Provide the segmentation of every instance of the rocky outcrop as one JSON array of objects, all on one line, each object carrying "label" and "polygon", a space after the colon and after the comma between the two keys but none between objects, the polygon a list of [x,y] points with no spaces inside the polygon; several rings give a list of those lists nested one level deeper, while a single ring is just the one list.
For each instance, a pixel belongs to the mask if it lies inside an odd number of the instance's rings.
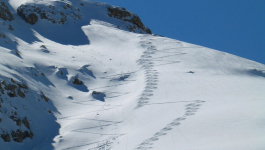
[{"label": "rocky outcrop", "polygon": [[0,18],[6,21],[8,21],[6,20],[10,21],[14,20],[14,18],[9,9],[3,0],[0,0]]},{"label": "rocky outcrop", "polygon": [[34,13],[32,13],[28,15],[25,19],[26,22],[32,25],[36,23],[38,20],[38,16]]},{"label": "rocky outcrop", "polygon": [[[19,143],[23,142],[24,139],[28,137],[32,139],[33,137],[33,133],[30,129],[29,120],[28,122],[27,117],[23,117],[25,118],[21,121],[21,119],[17,116],[17,112],[12,113],[14,114],[10,116],[10,120],[11,118],[16,124],[20,128],[22,124],[23,123],[25,127],[29,129],[29,131],[25,130],[26,131],[23,131],[19,129],[15,130],[17,131],[12,130],[11,135],[12,139],[16,142],[20,142]],[[0,133],[1,138],[6,142],[10,142],[11,140],[9,133],[5,131],[1,128],[2,129],[2,133]]]},{"label": "rocky outcrop", "polygon": [[5,86],[5,90],[9,91],[8,92],[7,94],[11,97],[16,97],[17,96],[16,93],[17,86],[16,85],[8,84]]},{"label": "rocky outcrop", "polygon": [[111,18],[112,17],[119,19],[123,21],[132,23],[132,25],[128,25],[127,28],[128,29],[130,30],[128,31],[134,32],[137,28],[149,34],[152,34],[151,30],[145,26],[144,25],[139,17],[135,14],[131,13],[124,8],[113,7],[109,7],[107,8],[108,14]]},{"label": "rocky outcrop", "polygon": [[73,81],[73,84],[78,85],[82,85],[84,83],[76,77],[75,77]]},{"label": "rocky outcrop", "polygon": [[105,99],[106,95],[104,93],[96,91],[93,91],[92,93],[92,97],[103,102],[105,102]]},{"label": "rocky outcrop", "polygon": [[[27,23],[33,25],[40,21],[41,20],[47,20],[55,24],[64,24],[68,21],[74,22],[75,23],[80,20],[82,19],[81,10],[77,7],[85,7],[84,3],[80,3],[80,5],[76,5],[74,6],[65,2],[60,1],[56,1],[51,5],[46,5],[38,3],[31,3],[23,4],[17,8],[17,11],[18,15],[22,17]],[[152,34],[151,30],[143,24],[140,18],[135,14],[128,11],[124,8],[115,7],[110,5],[108,5],[106,11],[105,10],[106,7],[104,7],[103,11],[110,17],[114,20],[119,19],[120,21],[116,25],[117,28],[128,31],[137,33]],[[90,4],[91,6],[94,4]],[[90,18],[93,19],[95,18]]]},{"label": "rocky outcrop", "polygon": [[28,137],[32,139],[33,135],[34,134],[30,131],[31,132],[26,131],[22,131],[19,129],[15,130],[17,131],[12,131],[11,135],[13,140],[16,142],[21,143],[24,139]]},{"label": "rocky outcrop", "polygon": [[29,122],[26,116],[22,121],[25,127],[27,127],[29,130],[30,128]]},{"label": "rocky outcrop", "polygon": [[41,90],[41,98],[45,100],[47,103],[49,100],[49,98],[45,96],[43,92]]},{"label": "rocky outcrop", "polygon": [[3,141],[8,142],[12,141],[11,140],[9,133],[3,131],[2,135],[1,133],[1,139],[2,137]]},{"label": "rocky outcrop", "polygon": [[26,22],[32,25],[36,23],[39,19],[44,19],[49,21],[55,24],[64,24],[67,20],[72,19],[75,21],[77,21],[81,19],[81,16],[79,12],[80,10],[77,8],[76,8],[69,4],[60,2],[55,2],[56,7],[52,5],[46,6],[47,5],[28,4],[24,5],[24,4],[18,7],[17,10],[18,15],[22,17]]},{"label": "rocky outcrop", "polygon": [[21,126],[21,119],[15,115],[11,115],[10,118],[11,119],[15,122],[17,126]]},{"label": "rocky outcrop", "polygon": [[21,98],[25,98],[26,94],[25,96],[26,92],[27,94],[28,88],[24,83],[20,84],[22,83],[18,83],[11,78],[11,83],[7,83],[4,81],[3,80],[1,84],[0,82],[0,91],[3,95],[4,94],[6,90],[8,96],[12,98],[13,97],[17,97],[18,94]]},{"label": "rocky outcrop", "polygon": [[0,32],[0,37],[5,38],[6,38],[5,34],[1,33]]},{"label": "rocky outcrop", "polygon": [[[48,109],[51,113],[53,113],[49,110],[53,107],[49,107],[46,104],[41,102],[36,99],[44,99],[44,101],[48,102],[49,98],[45,96],[43,92],[38,93],[34,93],[26,84],[25,80],[17,78],[6,78],[4,79],[0,78],[0,116],[1,114],[0,123],[0,140],[3,140],[5,142],[12,142],[12,141],[20,143],[24,142],[24,140],[33,138],[34,124],[31,124],[31,122],[35,122],[35,127],[36,127],[36,123],[34,119],[34,114],[27,113],[28,110],[37,112],[40,111],[47,113],[47,116],[53,116],[45,111]],[[33,103],[39,103],[45,106],[43,109],[39,108],[30,108],[32,107],[26,104],[32,104],[37,105]],[[36,101],[31,98],[35,97]],[[37,124],[37,125],[42,126],[42,124]],[[9,126],[11,127],[6,127]],[[40,136],[42,135],[37,135]]]},{"label": "rocky outcrop", "polygon": [[18,92],[18,94],[21,98],[25,98],[25,94],[22,92],[20,88],[19,87],[17,94]]}]

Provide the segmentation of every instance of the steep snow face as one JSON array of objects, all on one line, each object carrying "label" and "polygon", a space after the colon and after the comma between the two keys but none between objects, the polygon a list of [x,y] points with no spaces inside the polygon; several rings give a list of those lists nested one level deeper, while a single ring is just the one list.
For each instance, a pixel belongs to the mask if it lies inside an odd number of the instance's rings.
[{"label": "steep snow face", "polygon": [[[100,150],[105,149],[124,150],[139,149],[143,150],[150,149],[160,150],[171,149],[221,150],[226,149],[265,149],[264,111],[265,101],[265,65],[222,52],[191,44],[167,38],[144,34],[137,34],[116,28],[119,23],[126,24],[125,18],[111,18],[106,11],[110,5],[102,3],[83,1],[69,1],[65,2],[51,1],[38,1],[33,5],[33,1],[19,1],[11,0],[9,8],[15,20],[11,21],[0,20],[0,32],[6,36],[0,38],[0,132],[1,136],[0,143],[2,149],[74,149],[89,149]],[[69,3],[69,5],[80,9],[81,20],[68,19],[63,23],[53,23],[47,19],[40,19],[33,25],[26,23],[15,11],[19,6],[28,4],[41,7],[52,5],[58,10],[61,3]]]}]

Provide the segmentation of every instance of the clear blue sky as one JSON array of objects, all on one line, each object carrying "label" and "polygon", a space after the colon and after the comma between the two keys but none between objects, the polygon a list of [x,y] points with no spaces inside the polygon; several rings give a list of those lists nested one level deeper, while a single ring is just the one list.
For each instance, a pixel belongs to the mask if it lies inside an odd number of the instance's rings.
[{"label": "clear blue sky", "polygon": [[121,6],[139,15],[143,23],[150,28],[153,32],[164,36],[183,41],[207,47],[226,52],[265,64],[265,0],[96,0],[98,1],[105,2],[117,6]]}]

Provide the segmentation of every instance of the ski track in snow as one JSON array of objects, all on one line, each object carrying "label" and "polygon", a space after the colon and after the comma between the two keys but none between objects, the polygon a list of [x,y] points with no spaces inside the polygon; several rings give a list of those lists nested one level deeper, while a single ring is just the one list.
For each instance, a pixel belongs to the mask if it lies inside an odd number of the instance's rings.
[{"label": "ski track in snow", "polygon": [[[139,98],[137,108],[143,107],[144,105],[148,105],[150,99],[153,95],[154,94],[154,90],[159,86],[157,86],[159,79],[159,72],[154,68],[157,66],[169,65],[171,64],[180,63],[180,61],[172,61],[166,59],[169,57],[181,55],[184,55],[185,53],[178,52],[172,51],[174,52],[170,52],[173,50],[177,50],[179,48],[183,48],[181,43],[179,42],[172,42],[172,43],[176,43],[180,45],[180,47],[176,48],[165,49],[159,50],[154,46],[152,42],[155,40],[155,42],[157,42],[157,38],[147,38],[143,35],[141,38],[142,47],[146,49],[138,62],[142,67],[145,71],[146,80],[145,81],[145,89]],[[166,55],[158,57],[153,56],[157,53],[162,53],[166,54]],[[162,42],[167,42],[167,44],[171,44],[166,40],[162,40]]]},{"label": "ski track in snow", "polygon": [[[40,149],[73,150],[77,149],[88,150],[127,150],[136,149],[140,150],[155,149],[195,149],[199,147],[203,149],[241,149],[245,147],[249,149],[254,146],[259,148],[264,138],[264,112],[262,108],[264,104],[264,80],[265,74],[264,65],[221,52],[179,41],[152,35],[136,34],[115,28],[126,23],[115,18],[110,19],[106,11],[109,5],[85,0],[77,1],[69,0],[79,8],[85,18],[80,22],[72,23],[56,26],[44,21],[31,26],[34,34],[26,30],[24,36],[24,30],[28,26],[23,20],[16,18],[15,22],[10,22],[15,29],[12,33],[16,38],[16,51],[6,45],[7,49],[1,47],[0,72],[1,81],[12,78],[21,80],[25,77],[25,83],[32,89],[28,94],[34,94],[45,93],[50,100],[50,103],[36,101],[36,95],[30,95],[23,101],[17,101],[23,104],[29,100],[34,100],[37,104],[30,103],[37,111],[41,106],[45,112],[49,108],[49,116],[55,115],[48,124],[57,123],[59,125],[43,130],[36,130],[37,126],[48,127],[34,121],[32,127],[34,134],[33,143],[29,138],[24,144],[0,141],[1,148],[8,149]],[[19,104],[5,96],[4,102],[0,107],[4,108],[8,105],[14,111]],[[75,34],[69,37],[58,34],[69,29]],[[21,2],[17,0],[9,0],[13,3],[34,2],[31,0],[25,0]],[[75,39],[80,39],[90,43],[85,45],[79,43]],[[1,125],[14,125],[14,122],[7,124],[3,118]],[[73,84],[76,78],[80,79],[81,84]],[[105,95],[99,98],[95,96],[93,92]],[[84,39],[76,37],[77,32],[81,34]],[[43,120],[43,116],[36,114],[36,118]],[[19,110],[26,109],[31,110],[23,105]],[[52,133],[50,137],[43,136],[47,133]],[[33,111],[27,113],[35,117]],[[54,0],[46,0],[52,4]],[[42,30],[44,26],[50,30]],[[25,113],[18,117],[24,117]],[[56,128],[56,132],[51,130]]]},{"label": "ski track in snow", "polygon": [[[159,66],[175,64],[176,63],[180,63],[180,61],[171,61],[167,60],[168,57],[172,57],[186,54],[175,50],[191,47],[182,47],[182,44],[178,42],[173,42],[174,44],[177,43],[180,47],[171,48],[167,49],[163,49],[159,50],[152,44],[153,40],[158,40],[156,39],[149,39],[144,36],[141,40],[142,46],[146,49],[138,62],[138,64],[142,66],[141,69],[144,69],[145,81],[145,88],[140,97],[138,101],[137,110],[147,105],[163,104],[178,103],[189,103],[185,105],[185,114],[181,117],[176,118],[172,122],[168,123],[165,127],[156,132],[153,136],[145,140],[141,143],[135,149],[145,150],[148,149],[153,149],[152,145],[162,137],[179,125],[184,121],[190,116],[194,115],[204,101],[199,100],[191,101],[166,102],[162,103],[150,103],[150,100],[154,93],[154,90],[156,90],[159,79],[159,72],[154,68]],[[119,137],[126,135],[128,133],[118,134],[107,134],[100,132],[87,131],[96,128],[110,127],[113,129],[118,130],[116,127],[117,124],[122,124],[124,121],[114,121],[100,120],[98,125],[86,128],[79,128],[70,132],[77,132],[95,135],[107,136],[107,138],[102,138],[105,140],[95,142],[88,144],[84,145],[80,145],[76,147],[71,147],[66,149],[72,149],[85,146],[92,145],[98,145],[88,150],[108,150],[113,149],[113,143],[119,143]],[[101,87],[96,87],[89,90],[96,90],[103,89],[111,87],[116,87],[131,83],[136,80],[126,80],[122,83]],[[110,107],[112,105],[102,104],[100,109],[85,113],[90,113],[103,111],[107,110],[114,109],[122,105]],[[98,77],[106,80],[112,80],[123,75],[125,75],[121,73],[102,77]],[[129,93],[123,93],[115,96],[107,97],[105,98],[113,98],[130,94]],[[140,71],[141,70],[136,70],[136,71],[124,73],[128,75],[131,75]],[[61,119],[69,119],[83,114],[84,113],[73,116],[69,116]],[[84,105],[91,105],[81,102],[83,101],[74,102],[74,103]],[[166,54],[159,57],[154,57],[156,53]],[[180,135],[181,133],[184,139],[186,137],[179,131]],[[162,40],[162,42],[167,42],[169,41]],[[106,124],[102,123],[100,122],[106,122]],[[191,48],[197,48],[196,46]],[[114,91],[109,93],[115,93]],[[82,119],[88,119],[87,117]],[[96,118],[99,116],[95,116]]]},{"label": "ski track in snow", "polygon": [[[145,71],[146,80],[144,92],[141,95],[141,97],[138,102],[137,108],[140,108],[146,105],[161,104],[167,104],[166,102],[164,103],[150,103],[150,99],[153,95],[155,89],[157,89],[157,86],[159,78],[159,72],[155,69],[153,69],[157,66],[168,65],[176,63],[178,63],[181,61],[168,61],[167,58],[169,57],[186,54],[187,53],[176,52],[174,51],[183,48],[200,48],[198,47],[183,47],[181,43],[179,42],[172,42],[180,45],[180,47],[167,49],[163,49],[159,50],[154,46],[153,47],[152,40],[154,39],[150,39],[142,38],[142,46],[145,47],[146,51],[144,51],[139,62],[139,63]],[[143,150],[152,149],[155,147],[152,147],[156,141],[158,141],[161,137],[166,135],[171,130],[178,126],[190,116],[195,115],[195,114],[201,105],[201,104],[205,102],[206,101],[196,100],[191,103],[188,103],[185,107],[186,112],[184,113],[182,117],[179,117],[175,119],[157,132],[151,137],[145,140],[141,143],[135,149]],[[154,54],[158,52],[166,54],[166,55],[158,57],[154,57]],[[187,140],[183,134],[179,131],[180,134]],[[163,42],[167,42],[169,41],[163,40],[161,41]],[[182,102],[186,103],[190,101],[182,101]]]},{"label": "ski track in snow", "polygon": [[[157,132],[151,137],[147,139],[140,144],[139,144],[137,148],[134,149],[144,150],[151,149],[155,148],[153,147],[152,147],[156,141],[158,141],[162,136],[166,136],[165,135],[176,127],[182,124],[180,123],[184,121],[190,116],[195,115],[199,108],[205,101],[197,100],[193,101],[193,102],[186,105],[185,106],[185,110],[186,110],[185,114],[181,117],[179,117],[175,119],[170,123],[168,124],[162,129]],[[180,134],[187,140],[185,136],[179,131],[179,135]]]},{"label": "ski track in snow", "polygon": [[148,41],[144,41],[142,44],[143,47],[146,47],[146,51],[144,51],[139,62],[139,63],[145,71],[146,81],[145,85],[145,89],[143,93],[142,93],[138,102],[138,104],[137,108],[139,108],[149,103],[149,100],[150,98],[153,94],[153,89],[154,91],[157,87],[158,79],[158,71],[154,69],[154,64],[152,61],[152,55],[156,52],[156,48],[154,46],[153,47],[151,42],[147,40]]}]

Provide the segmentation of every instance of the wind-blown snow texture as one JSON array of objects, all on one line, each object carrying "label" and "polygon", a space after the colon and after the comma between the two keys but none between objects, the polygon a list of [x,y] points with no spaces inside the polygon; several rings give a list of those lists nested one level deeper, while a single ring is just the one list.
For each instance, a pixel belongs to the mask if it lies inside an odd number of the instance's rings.
[{"label": "wind-blown snow texture", "polygon": [[[40,149],[47,150],[51,149],[62,150],[70,149],[91,150],[131,150],[135,149],[144,150],[148,149],[161,150],[185,149],[194,150],[232,150],[236,149],[247,150],[261,150],[265,148],[265,65],[219,51],[163,37],[140,33],[147,33],[147,27],[139,25],[133,16],[123,18],[110,16],[107,8],[116,8],[108,4],[81,0],[77,1],[64,1],[2,0],[9,9],[14,19],[10,21],[6,19],[0,18],[0,132],[0,149]],[[37,6],[43,10],[48,11],[55,9],[56,15],[47,12],[47,18],[60,19],[59,10],[68,15],[67,20],[63,23],[43,18],[37,12],[38,20],[33,26],[25,21],[27,14],[24,19],[15,12],[22,5]],[[71,17],[71,11],[79,9],[80,19],[75,19],[75,16]]]}]

